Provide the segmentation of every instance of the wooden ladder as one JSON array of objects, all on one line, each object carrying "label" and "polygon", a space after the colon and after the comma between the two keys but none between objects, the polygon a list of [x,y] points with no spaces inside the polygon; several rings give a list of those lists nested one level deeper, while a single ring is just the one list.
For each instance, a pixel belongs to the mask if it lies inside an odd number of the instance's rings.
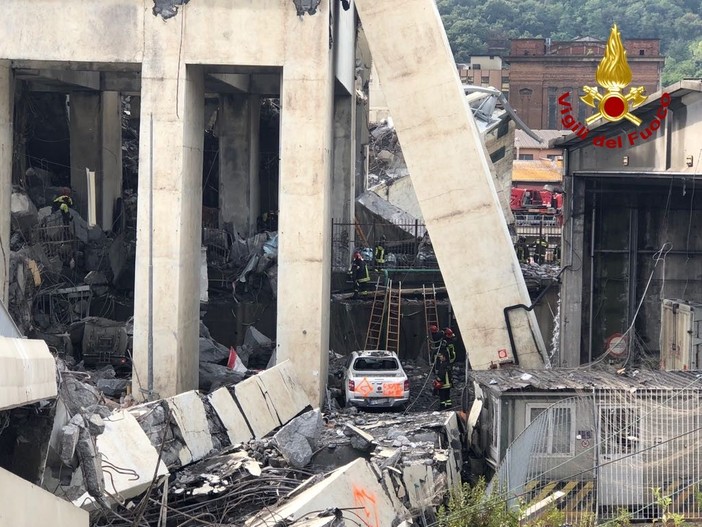
[{"label": "wooden ladder", "polygon": [[428,359],[430,364],[433,362],[433,352],[430,328],[433,324],[439,328],[438,310],[436,298],[436,289],[433,283],[431,289],[426,288],[426,286],[422,286],[424,305],[426,326]]},{"label": "wooden ladder", "polygon": [[388,313],[386,339],[386,350],[395,352],[399,355],[400,328],[401,324],[401,303],[402,287],[401,282],[398,282],[398,288],[394,291],[391,280],[388,285]]},{"label": "wooden ladder", "polygon": [[380,278],[378,278],[376,284],[368,327],[365,341],[364,350],[374,350],[379,348],[382,329],[382,324],[385,314],[388,289],[380,286]]}]

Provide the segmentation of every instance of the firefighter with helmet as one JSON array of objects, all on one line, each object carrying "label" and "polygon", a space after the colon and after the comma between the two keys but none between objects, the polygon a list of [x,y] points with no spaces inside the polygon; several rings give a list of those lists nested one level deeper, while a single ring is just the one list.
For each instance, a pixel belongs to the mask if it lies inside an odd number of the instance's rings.
[{"label": "firefighter with helmet", "polygon": [[364,260],[360,251],[355,251],[353,257],[350,268],[348,272],[354,284],[354,293],[353,298],[358,298],[359,293],[364,286],[370,282],[370,277],[368,265]]},{"label": "firefighter with helmet", "polygon": [[69,188],[64,187],[60,191],[58,196],[52,201],[52,212],[60,211],[64,225],[68,226],[72,218],[71,215],[70,210],[73,206],[73,201],[71,197],[71,192]]}]

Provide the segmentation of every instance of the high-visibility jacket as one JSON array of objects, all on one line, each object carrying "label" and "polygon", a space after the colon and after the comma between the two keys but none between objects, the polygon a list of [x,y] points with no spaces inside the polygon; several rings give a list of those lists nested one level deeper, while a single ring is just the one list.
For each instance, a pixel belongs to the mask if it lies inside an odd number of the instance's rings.
[{"label": "high-visibility jacket", "polygon": [[383,246],[379,244],[375,246],[375,251],[374,258],[376,263],[380,264],[384,264],[385,262],[385,250]]}]

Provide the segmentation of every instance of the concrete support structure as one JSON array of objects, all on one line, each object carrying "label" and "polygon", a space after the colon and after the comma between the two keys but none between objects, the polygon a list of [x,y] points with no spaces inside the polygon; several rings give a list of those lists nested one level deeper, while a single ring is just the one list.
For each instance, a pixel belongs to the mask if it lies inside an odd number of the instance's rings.
[{"label": "concrete support structure", "polygon": [[337,94],[334,99],[333,146],[332,191],[331,216],[334,220],[352,224],[354,217],[355,187],[355,180],[356,160],[355,156],[356,140],[356,104],[355,97],[344,94]]},{"label": "concrete support structure", "polygon": [[200,66],[187,66],[177,57],[183,26],[179,24],[164,24],[161,19],[155,17],[146,19],[146,26],[153,39],[147,47],[142,68],[140,144],[136,266],[135,273],[135,321],[134,345],[135,349],[133,380],[135,396],[165,397],[198,388],[199,282],[202,202],[202,157],[204,134],[204,93],[203,74]]},{"label": "concrete support structure", "polygon": [[[457,319],[474,369],[485,369],[496,363],[514,361],[525,367],[541,367],[544,362],[545,348],[534,313],[520,308],[509,312],[510,325],[506,324],[504,308],[531,303],[502,212],[478,130],[468,107],[438,11],[433,0],[357,0],[356,4],[405,157]],[[466,251],[466,241],[472,245],[470,255]]]},{"label": "concrete support structure", "polygon": [[0,300],[6,305],[8,301],[8,277],[10,250],[10,214],[12,189],[13,137],[14,78],[9,60],[0,60],[0,209],[6,212],[0,216],[0,245],[2,262],[0,266]]},{"label": "concrete support structure", "polygon": [[589,269],[591,264],[589,256],[583,253],[584,243],[584,231],[585,219],[583,214],[575,211],[584,211],[584,182],[570,177],[566,177],[564,183],[565,196],[563,237],[568,241],[562,249],[562,254],[565,270],[562,275],[561,294],[561,315],[560,326],[561,336],[556,364],[559,367],[576,367],[581,364],[582,326],[583,290],[582,292],[584,265]]},{"label": "concrete support structure", "polygon": [[[198,283],[200,232],[204,86],[203,70],[209,87],[220,83],[222,93],[232,93],[231,75],[240,80],[250,76],[249,92],[274,96],[279,88],[282,106],[281,127],[277,358],[290,358],[313,403],[319,404],[326,376],[329,312],[329,267],[333,86],[337,81],[349,95],[355,92],[355,56],[357,27],[354,9],[344,10],[339,2],[322,2],[314,15],[298,16],[293,2],[286,0],[199,0],[179,7],[177,15],[167,20],[153,14],[153,0],[104,0],[87,4],[81,0],[64,0],[61,10],[47,9],[48,0],[4,0],[0,60],[12,61],[13,67],[38,71],[64,69],[100,72],[100,88],[116,91],[134,91],[135,72],[141,68],[141,131],[134,346],[135,394],[148,389],[151,371],[154,391],[163,397],[197,387]],[[95,110],[100,101],[78,101],[74,135],[86,134],[91,127],[100,135],[101,122]],[[79,79],[72,75],[75,99],[94,97],[84,90],[96,90],[95,75]],[[78,150],[79,139],[74,139],[76,164],[75,183],[84,181],[87,153]],[[88,136],[84,144],[100,152],[104,146]],[[148,349],[153,349],[151,370]],[[282,86],[276,81],[282,69]],[[260,212],[252,209],[249,218]]]},{"label": "concrete support structure", "polygon": [[331,182],[330,178],[332,138],[331,119],[333,108],[333,73],[328,34],[329,4],[323,2],[315,16],[288,20],[286,36],[286,58],[281,89],[282,112],[281,116],[279,250],[277,349],[277,361],[289,359],[294,366],[313,404],[322,404],[328,361],[330,282],[330,251],[331,227],[329,219]]},{"label": "concrete support structure", "polygon": [[113,220],[115,201],[121,196],[122,188],[122,155],[121,98],[119,92],[101,92],[101,170],[97,175],[97,186],[99,192],[97,198],[97,219],[104,231],[111,230]]},{"label": "concrete support structure", "polygon": [[220,96],[219,137],[219,191],[220,225],[232,223],[235,231],[245,238],[253,234],[256,227],[256,219],[259,214],[259,199],[260,189],[258,169],[259,159],[260,97],[247,94],[228,94]]},{"label": "concrete support structure", "polygon": [[74,207],[83,217],[87,219],[88,203],[88,188],[86,174],[86,168],[99,174],[102,168],[101,157],[102,150],[101,137],[102,125],[100,107],[100,92],[74,92],[69,95],[70,115],[70,123],[69,130],[70,134],[71,184]]},{"label": "concrete support structure", "polygon": [[96,220],[104,230],[110,230],[112,225],[114,205],[116,199],[120,196],[122,179],[121,105],[120,94],[116,92],[90,92],[82,91],[70,93],[70,144],[72,196],[76,210],[87,220],[88,189],[86,174],[86,167],[96,173]]}]

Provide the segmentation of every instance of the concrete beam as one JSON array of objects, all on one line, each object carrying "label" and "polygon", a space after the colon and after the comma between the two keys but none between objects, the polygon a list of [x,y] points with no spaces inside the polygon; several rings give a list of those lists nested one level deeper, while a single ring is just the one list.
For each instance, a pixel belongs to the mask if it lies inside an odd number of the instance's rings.
[{"label": "concrete beam", "polygon": [[0,243],[2,263],[0,267],[0,299],[6,306],[8,301],[9,281],[10,236],[11,226],[10,212],[11,208],[13,156],[13,125],[14,103],[14,77],[9,61],[0,60],[0,209],[4,211],[0,216]]},{"label": "concrete beam", "polygon": [[4,490],[0,494],[0,525],[11,525],[15,527],[34,527],[38,525],[50,525],[54,527],[89,527],[89,513],[85,511],[5,470],[0,467],[0,488]]},{"label": "concrete beam", "polygon": [[192,462],[202,459],[213,450],[213,444],[209,429],[205,408],[202,400],[196,390],[183,393],[171,398],[167,401],[185,444],[179,455],[180,463],[184,466]]},{"label": "concrete beam", "polygon": [[121,196],[122,186],[122,133],[121,120],[122,114],[120,92],[101,92],[101,171],[97,174],[98,182],[98,200],[97,219],[103,230],[107,231],[111,230],[116,200]]},{"label": "concrete beam", "polygon": [[51,70],[43,69],[38,72],[38,76],[60,82],[67,85],[67,92],[76,87],[97,91],[101,89],[100,71],[81,71],[59,70]]},{"label": "concrete beam", "polygon": [[514,361],[525,367],[540,367],[544,364],[545,346],[534,314],[520,309],[511,312],[510,321],[516,356],[513,352],[503,309],[509,306],[531,303],[502,212],[479,133],[467,104],[440,16],[433,0],[356,0],[356,4],[411,176],[460,328],[474,369],[485,369],[496,363]]},{"label": "concrete beam", "polygon": [[0,411],[37,402],[44,399],[53,398],[57,395],[56,374],[56,366],[55,361],[46,344],[43,340],[36,340],[0,337]]},{"label": "concrete beam", "polygon": [[101,98],[99,93],[79,92],[72,92],[70,96],[70,122],[69,126],[71,170],[71,187],[73,191],[72,197],[75,208],[83,218],[87,218],[88,204],[88,187],[86,175],[86,168],[97,173],[102,170],[101,155],[102,141],[101,134],[102,130],[101,115]]}]

